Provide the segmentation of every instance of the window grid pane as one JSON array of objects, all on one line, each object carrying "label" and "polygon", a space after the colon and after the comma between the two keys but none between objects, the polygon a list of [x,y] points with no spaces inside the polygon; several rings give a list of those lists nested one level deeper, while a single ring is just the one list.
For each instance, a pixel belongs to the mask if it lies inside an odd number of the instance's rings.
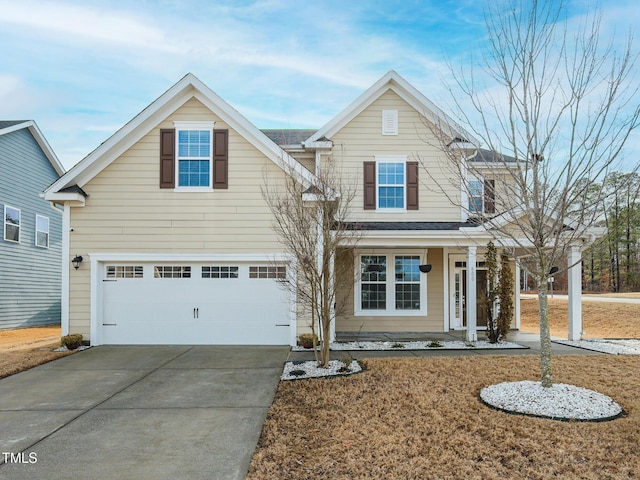
[{"label": "window grid pane", "polygon": [[387,273],[386,256],[364,255],[361,258],[361,310],[386,310],[386,287]]},{"label": "window grid pane", "polygon": [[154,278],[191,278],[191,266],[154,266]]},{"label": "window grid pane", "polygon": [[249,266],[249,278],[254,279],[263,279],[268,278],[282,280],[286,280],[286,267],[282,266]]},{"label": "window grid pane", "polygon": [[420,256],[395,256],[395,306],[396,310],[420,310],[420,273],[419,268],[420,260]]},{"label": "window grid pane", "polygon": [[483,213],[483,183],[477,180],[473,180],[469,182],[469,211],[475,213]]},{"label": "window grid pane", "polygon": [[106,278],[143,278],[143,266],[134,266],[112,265],[108,265],[106,268]]},{"label": "window grid pane", "polygon": [[202,266],[202,278],[238,278],[238,266]]},{"label": "window grid pane", "polygon": [[378,172],[378,208],[404,208],[405,184],[405,164],[402,162],[381,162],[377,164]]},{"label": "window grid pane", "polygon": [[211,184],[211,130],[178,130],[178,185],[182,187],[209,187]]}]

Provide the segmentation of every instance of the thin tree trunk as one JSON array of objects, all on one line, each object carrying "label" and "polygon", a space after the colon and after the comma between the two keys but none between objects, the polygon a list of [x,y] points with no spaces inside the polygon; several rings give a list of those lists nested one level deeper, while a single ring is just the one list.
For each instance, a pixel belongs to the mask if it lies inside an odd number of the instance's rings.
[{"label": "thin tree trunk", "polygon": [[548,295],[547,278],[538,278],[538,291],[539,313],[540,330],[541,352],[541,382],[543,387],[551,387],[553,384],[552,365],[551,344],[548,305]]}]

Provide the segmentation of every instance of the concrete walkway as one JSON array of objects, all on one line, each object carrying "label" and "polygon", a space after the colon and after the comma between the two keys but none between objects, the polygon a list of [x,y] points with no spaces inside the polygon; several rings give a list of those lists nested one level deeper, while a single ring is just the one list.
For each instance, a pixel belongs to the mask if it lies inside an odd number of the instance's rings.
[{"label": "concrete walkway", "polygon": [[0,479],[195,479],[244,479],[267,413],[271,405],[288,352],[288,347],[152,346],[102,347],[93,348],[0,380]]}]

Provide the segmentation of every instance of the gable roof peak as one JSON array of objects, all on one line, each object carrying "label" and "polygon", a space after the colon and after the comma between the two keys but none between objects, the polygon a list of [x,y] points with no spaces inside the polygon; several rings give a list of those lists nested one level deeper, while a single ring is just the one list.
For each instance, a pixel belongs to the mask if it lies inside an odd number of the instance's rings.
[{"label": "gable roof peak", "polygon": [[390,89],[399,96],[432,123],[442,129],[452,138],[458,137],[467,138],[469,142],[477,146],[479,143],[470,133],[466,131],[441,109],[393,69],[389,71],[379,79],[341,112],[327,123],[308,139],[309,143],[323,137],[330,138],[349,122]]},{"label": "gable roof peak", "polygon": [[45,198],[53,200],[58,192],[74,185],[83,186],[163,120],[192,98],[195,98],[216,115],[233,130],[248,141],[274,163],[283,168],[291,167],[291,171],[295,173],[303,183],[310,184],[314,182],[314,176],[281,148],[273,142],[262,132],[192,73],[187,73],[183,77],[83,159],[45,191]]}]

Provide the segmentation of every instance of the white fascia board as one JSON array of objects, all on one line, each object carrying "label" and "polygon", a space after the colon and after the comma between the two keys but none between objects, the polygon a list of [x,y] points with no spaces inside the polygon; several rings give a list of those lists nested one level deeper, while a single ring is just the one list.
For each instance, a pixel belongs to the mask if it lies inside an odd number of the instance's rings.
[{"label": "white fascia board", "polygon": [[85,196],[79,193],[69,192],[56,192],[46,191],[43,196],[45,200],[54,203],[70,203],[76,206],[85,206]]}]

